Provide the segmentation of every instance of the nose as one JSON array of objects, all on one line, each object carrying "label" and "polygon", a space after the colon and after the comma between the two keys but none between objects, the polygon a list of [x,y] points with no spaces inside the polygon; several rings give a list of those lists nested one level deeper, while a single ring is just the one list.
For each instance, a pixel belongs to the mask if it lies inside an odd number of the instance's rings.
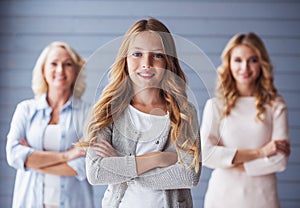
[{"label": "nose", "polygon": [[152,63],[152,59],[150,54],[146,53],[148,54],[144,54],[142,62],[142,68],[146,68],[146,69],[151,67]]},{"label": "nose", "polygon": [[63,64],[62,63],[58,63],[56,67],[56,72],[61,73],[63,70]]},{"label": "nose", "polygon": [[244,61],[243,60],[242,65],[241,67],[243,71],[247,71],[249,66],[249,65],[248,61]]}]

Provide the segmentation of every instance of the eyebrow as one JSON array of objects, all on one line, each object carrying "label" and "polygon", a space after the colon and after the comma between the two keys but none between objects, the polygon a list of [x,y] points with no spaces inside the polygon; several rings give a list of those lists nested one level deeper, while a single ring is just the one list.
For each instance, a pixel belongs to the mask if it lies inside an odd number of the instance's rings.
[{"label": "eyebrow", "polygon": [[[72,58],[68,58],[64,60],[61,61],[64,62],[70,62],[68,61],[75,63]],[[53,62],[59,61],[59,58],[55,58],[55,59],[50,60],[52,59],[47,60]]]},{"label": "eyebrow", "polygon": [[[161,48],[156,48],[158,49],[149,50],[152,52],[159,51],[163,51],[163,49]],[[147,51],[145,49],[138,47],[134,47],[132,49],[138,50]]]}]

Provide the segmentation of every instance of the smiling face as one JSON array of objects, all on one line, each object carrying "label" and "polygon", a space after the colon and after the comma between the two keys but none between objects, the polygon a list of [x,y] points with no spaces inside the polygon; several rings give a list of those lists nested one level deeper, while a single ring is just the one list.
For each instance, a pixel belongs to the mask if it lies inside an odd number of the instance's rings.
[{"label": "smiling face", "polygon": [[256,81],[261,73],[261,69],[258,56],[257,55],[253,49],[245,45],[239,45],[232,49],[230,60],[230,68],[233,78],[235,79],[238,90],[242,96],[243,95],[248,96],[253,95],[253,91],[255,86]]},{"label": "smiling face", "polygon": [[134,91],[147,88],[159,87],[160,82],[163,78],[165,72],[166,64],[162,42],[159,36],[152,32],[146,31],[142,32],[135,37],[130,44],[127,59],[127,65],[129,76],[133,84]]},{"label": "smiling face", "polygon": [[44,66],[44,76],[46,81],[48,85],[48,89],[51,90],[61,90],[70,92],[72,90],[72,86],[76,78],[75,65],[71,57],[68,52],[64,48],[60,47],[53,47],[49,52],[46,60]]}]

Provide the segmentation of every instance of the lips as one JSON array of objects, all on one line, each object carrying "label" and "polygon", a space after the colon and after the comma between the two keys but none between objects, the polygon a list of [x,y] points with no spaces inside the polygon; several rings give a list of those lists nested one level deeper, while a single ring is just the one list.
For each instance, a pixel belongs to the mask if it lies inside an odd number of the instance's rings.
[{"label": "lips", "polygon": [[155,74],[151,72],[142,72],[138,73],[139,76],[145,78],[150,78],[154,76]]},{"label": "lips", "polygon": [[66,80],[66,76],[55,76],[54,79],[58,81],[61,81]]},{"label": "lips", "polygon": [[251,77],[251,74],[249,73],[246,73],[239,75],[243,78],[247,78]]}]

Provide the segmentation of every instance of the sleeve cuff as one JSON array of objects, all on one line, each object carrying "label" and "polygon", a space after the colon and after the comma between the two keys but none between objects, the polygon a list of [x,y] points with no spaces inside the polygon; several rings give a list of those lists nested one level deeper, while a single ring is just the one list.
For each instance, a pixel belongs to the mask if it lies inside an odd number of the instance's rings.
[{"label": "sleeve cuff", "polygon": [[82,180],[86,179],[85,161],[85,158],[83,157],[79,157],[81,158],[77,158],[73,160],[67,162],[67,164],[77,172],[77,175],[75,177],[80,181],[84,181]]},{"label": "sleeve cuff", "polygon": [[234,148],[225,148],[221,146],[212,146],[209,151],[208,150],[202,152],[205,153],[205,157],[203,159],[203,165],[204,165],[210,168],[217,168],[219,167],[224,168],[228,168],[233,166],[232,162],[236,153],[237,150]]}]

